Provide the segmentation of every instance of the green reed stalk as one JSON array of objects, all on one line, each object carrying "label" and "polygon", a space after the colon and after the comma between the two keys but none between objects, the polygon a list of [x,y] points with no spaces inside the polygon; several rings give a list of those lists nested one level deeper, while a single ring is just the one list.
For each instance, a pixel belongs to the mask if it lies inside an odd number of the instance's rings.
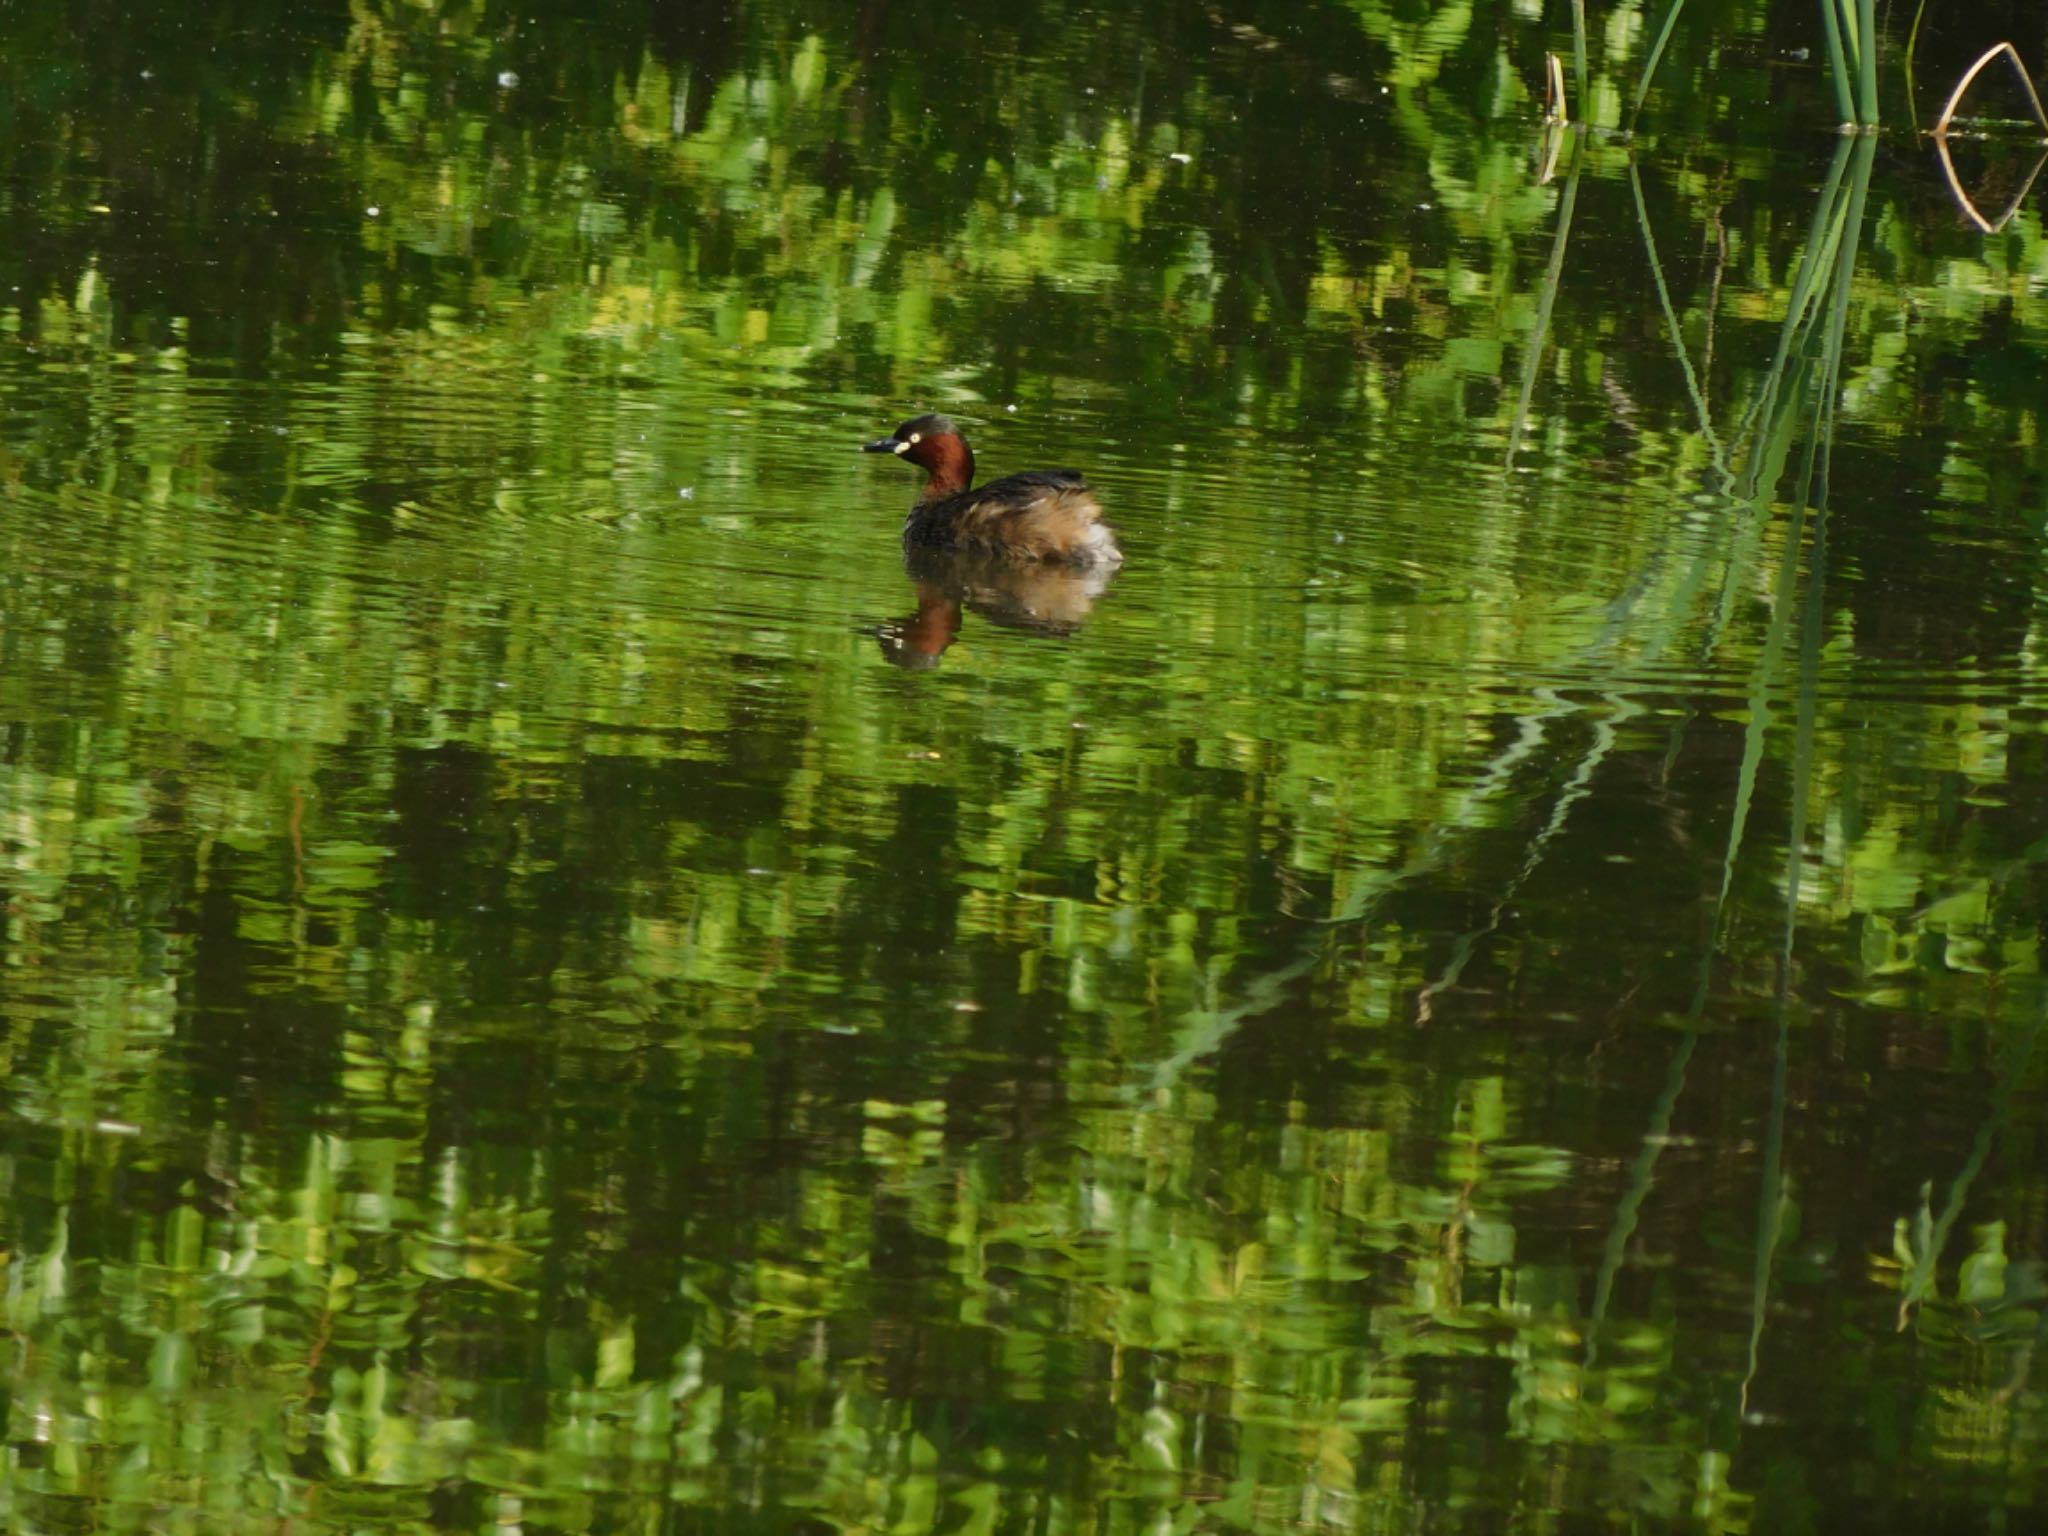
[{"label": "green reed stalk", "polygon": [[1670,0],[1645,61],[1631,107],[1627,127],[1632,130],[1643,105],[1655,73],[1684,6],[1685,0]]},{"label": "green reed stalk", "polygon": [[1875,0],[1858,0],[1860,45],[1858,63],[1858,90],[1859,124],[1864,127],[1875,127],[1878,123],[1877,70],[1878,35],[1875,12]]},{"label": "green reed stalk", "polygon": [[1574,55],[1574,76],[1577,108],[1581,121],[1586,120],[1589,99],[1588,90],[1589,76],[1585,0],[1572,0]]},{"label": "green reed stalk", "polygon": [[1926,7],[1926,0],[1919,0],[1905,46],[1903,58],[1903,72],[1906,84],[1909,114],[1917,131],[1917,117],[1916,92],[1914,80],[1914,60],[1918,36]]},{"label": "green reed stalk", "polygon": [[1855,120],[1855,106],[1851,95],[1849,65],[1846,56],[1840,7],[1842,0],[1820,0],[1829,62],[1829,76],[1835,92],[1840,122],[1847,124]]},{"label": "green reed stalk", "polygon": [[1830,73],[1843,123],[1865,128],[1876,127],[1878,120],[1877,83],[1877,33],[1874,0],[1820,0],[1829,47]]}]

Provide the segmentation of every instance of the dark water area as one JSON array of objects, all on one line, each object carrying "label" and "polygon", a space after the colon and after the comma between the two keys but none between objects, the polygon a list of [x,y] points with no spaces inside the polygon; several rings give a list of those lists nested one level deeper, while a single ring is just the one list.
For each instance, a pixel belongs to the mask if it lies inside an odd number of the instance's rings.
[{"label": "dark water area", "polygon": [[[1967,63],[2000,38],[2048,71],[2048,20],[2031,4],[1986,7],[1885,17],[1880,134],[1838,134],[1817,6],[1701,0],[1682,13],[1632,136],[1623,132],[1660,13],[1596,6],[1581,127],[1544,121],[1543,52],[1571,53],[1564,7],[1338,4],[247,4],[12,7],[0,49],[0,1296],[0,1515],[18,1532],[2021,1532],[2048,1520],[2048,1102],[2042,940],[2048,909],[2048,197],[2017,82],[1987,71],[1949,148],[1972,221],[1925,133]],[[903,558],[913,476],[859,445],[926,409],[960,420],[986,474],[1070,464],[1088,472],[1129,556],[1114,574]]]}]

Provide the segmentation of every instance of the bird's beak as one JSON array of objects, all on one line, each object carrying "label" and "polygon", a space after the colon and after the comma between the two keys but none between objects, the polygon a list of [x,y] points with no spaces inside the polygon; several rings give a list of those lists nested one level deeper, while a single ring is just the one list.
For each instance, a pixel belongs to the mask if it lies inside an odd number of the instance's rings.
[{"label": "bird's beak", "polygon": [[864,444],[861,451],[869,453],[877,453],[886,452],[900,454],[906,452],[911,446],[908,442],[891,437],[878,440]]}]

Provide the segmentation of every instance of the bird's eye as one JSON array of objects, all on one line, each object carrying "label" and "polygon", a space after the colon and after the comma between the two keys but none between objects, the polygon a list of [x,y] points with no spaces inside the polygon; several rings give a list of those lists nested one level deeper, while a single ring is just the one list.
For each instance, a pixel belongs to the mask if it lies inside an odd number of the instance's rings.
[{"label": "bird's eye", "polygon": [[914,445],[920,442],[922,434],[913,432],[907,440]]}]

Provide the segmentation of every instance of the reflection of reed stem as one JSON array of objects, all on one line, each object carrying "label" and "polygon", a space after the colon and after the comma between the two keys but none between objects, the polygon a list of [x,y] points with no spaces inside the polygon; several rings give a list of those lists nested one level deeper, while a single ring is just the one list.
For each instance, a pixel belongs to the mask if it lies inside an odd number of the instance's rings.
[{"label": "reflection of reed stem", "polygon": [[1583,132],[1577,126],[1571,128],[1570,167],[1559,207],[1557,228],[1539,297],[1537,312],[1524,362],[1521,386],[1506,457],[1507,467],[1512,470],[1526,426],[1537,373],[1560,280],[1583,161]]},{"label": "reflection of reed stem", "polygon": [[1772,362],[1766,372],[1764,385],[1737,427],[1731,441],[1741,442],[1754,423],[1761,437],[1751,451],[1738,494],[1749,500],[1759,495],[1760,446],[1768,437],[1781,400],[1797,399],[1797,391],[1787,393],[1783,387],[1796,346],[1803,343],[1810,329],[1812,300],[1819,287],[1821,273],[1831,266],[1842,230],[1842,183],[1850,162],[1851,140],[1845,139],[1838,144],[1820,194],[1801,260],[1794,274],[1792,288]]},{"label": "reflection of reed stem", "polygon": [[1631,155],[1628,169],[1639,223],[1655,287],[1675,352],[1704,437],[1710,449],[1716,474],[1716,492],[1725,490],[1729,482],[1724,449],[1713,429],[1709,410],[1682,338],[1681,329],[1664,279],[1645,200],[1638,165]]},{"label": "reflection of reed stem", "polygon": [[[1515,893],[1539,865],[1547,848],[1564,827],[1572,807],[1590,791],[1595,773],[1617,742],[1617,725],[1642,712],[1642,706],[1617,694],[1609,694],[1610,712],[1596,724],[1594,741],[1561,791],[1544,826],[1529,842],[1519,866],[1498,893],[1483,926],[1458,938],[1451,959],[1433,982],[1424,987],[1418,997],[1418,1022],[1429,1021],[1435,996],[1455,985],[1480,942],[1496,931]],[[1545,688],[1540,695],[1553,693]]]},{"label": "reflection of reed stem", "polygon": [[1716,206],[1713,225],[1715,249],[1714,267],[1705,308],[1705,331],[1700,372],[1711,381],[1719,297],[1730,251],[1728,235],[1721,219],[1721,207]]},{"label": "reflection of reed stem", "polygon": [[1788,1203],[1783,1165],[1795,945],[1825,621],[1828,477],[1842,369],[1843,345],[1875,139],[1841,144],[1820,197],[1765,391],[1750,415],[1762,418],[1745,472],[1746,493],[1760,508],[1778,481],[1792,412],[1778,409],[1777,400],[1798,400],[1810,368],[1813,324],[1825,317],[1819,372],[1800,471],[1773,589],[1771,617],[1752,675],[1743,754],[1719,885],[1687,1022],[1610,1226],[1587,1329],[1586,1368],[1597,1364],[1599,1336],[1631,1237],[1637,1227],[1698,1039],[1767,736],[1778,667],[1789,634],[1808,508],[1813,510],[1813,540],[1801,610],[1800,667],[1796,693],[1792,786],[1776,990],[1776,1036],[1758,1205],[1748,1358],[1740,1393],[1745,1413],[1758,1366],[1772,1276]]},{"label": "reflection of reed stem", "polygon": [[[1435,865],[1451,833],[1470,829],[1481,806],[1503,791],[1545,743],[1549,725],[1582,707],[1550,694],[1545,708],[1521,717],[1518,737],[1490,760],[1485,771],[1414,856],[1392,873],[1358,880],[1328,919],[1309,934],[1292,957],[1237,988],[1237,1001],[1189,1011],[1175,1032],[1175,1049],[1128,1091],[1163,1093],[1194,1063],[1216,1052],[1245,1022],[1283,1004],[1293,984],[1313,971],[1329,951],[1330,929],[1363,922],[1386,894]],[[1875,140],[1842,141],[1797,272],[1768,395],[1797,400],[1802,392],[1785,389],[1787,372],[1803,385],[1813,360],[1807,348],[1824,285],[1820,274],[1832,266],[1837,274],[1830,305],[1828,389],[1838,385],[1842,322]],[[1777,673],[1792,613],[1807,494],[1813,479],[1808,470],[1787,538],[1762,657],[1757,666],[1734,817],[1689,1040],[1674,1067],[1674,1083],[1681,1084],[1732,884],[1763,753]],[[1580,758],[1509,890],[1526,881],[1615,743],[1614,724],[1636,708],[1620,694],[1607,694],[1616,714],[1599,725],[1592,748]],[[1513,440],[1520,440],[1567,246],[1581,160],[1582,130],[1572,126],[1573,158],[1524,375]],[[1781,472],[1794,415],[1759,402],[1748,418],[1766,417],[1744,474],[1766,496]],[[1495,923],[1462,937],[1450,965],[1423,994],[1423,1002],[1449,985]],[[1629,1203],[1623,1224],[1631,1228],[1654,1168],[1655,1156],[1638,1158],[1642,1192]],[[1744,560],[1731,553],[1728,587],[1734,589]],[[1842,180],[1853,163],[1856,177],[1845,195]],[[1613,1251],[1626,1246],[1624,1230]]]},{"label": "reflection of reed stem", "polygon": [[[1775,1051],[1764,1164],[1760,1174],[1757,1251],[1755,1261],[1749,1353],[1741,1397],[1745,1415],[1758,1366],[1772,1273],[1788,1201],[1783,1165],[1793,966],[1809,804],[1828,565],[1828,498],[1833,429],[1840,395],[1846,316],[1851,298],[1875,139],[1867,136],[1858,141],[1841,217],[1832,281],[1823,311],[1826,322],[1822,361],[1798,492],[1798,506],[1813,508],[1813,540],[1803,604],[1782,925],[1777,986]],[[1796,557],[1796,537],[1788,543],[1787,563]]]},{"label": "reflection of reed stem", "polygon": [[[1774,1008],[1776,1027],[1764,1154],[1760,1175],[1747,1365],[1741,1388],[1741,1411],[1747,1415],[1750,1389],[1757,1375],[1771,1282],[1789,1200],[1783,1168],[1793,969],[1798,901],[1802,880],[1813,728],[1821,592],[1824,584],[1825,506],[1816,509],[1814,559],[1804,606],[1800,679],[1796,695],[1791,809],[1786,851],[1785,886]],[[1804,454],[1794,526],[1787,538],[1778,596],[1782,608],[1790,609],[1790,586],[1799,556],[1799,525],[1814,489],[1817,464],[1827,448],[1818,430],[1809,436]],[[1824,403],[1816,409],[1817,418],[1827,413]],[[1773,627],[1780,627],[1780,617],[1774,614]]]}]

